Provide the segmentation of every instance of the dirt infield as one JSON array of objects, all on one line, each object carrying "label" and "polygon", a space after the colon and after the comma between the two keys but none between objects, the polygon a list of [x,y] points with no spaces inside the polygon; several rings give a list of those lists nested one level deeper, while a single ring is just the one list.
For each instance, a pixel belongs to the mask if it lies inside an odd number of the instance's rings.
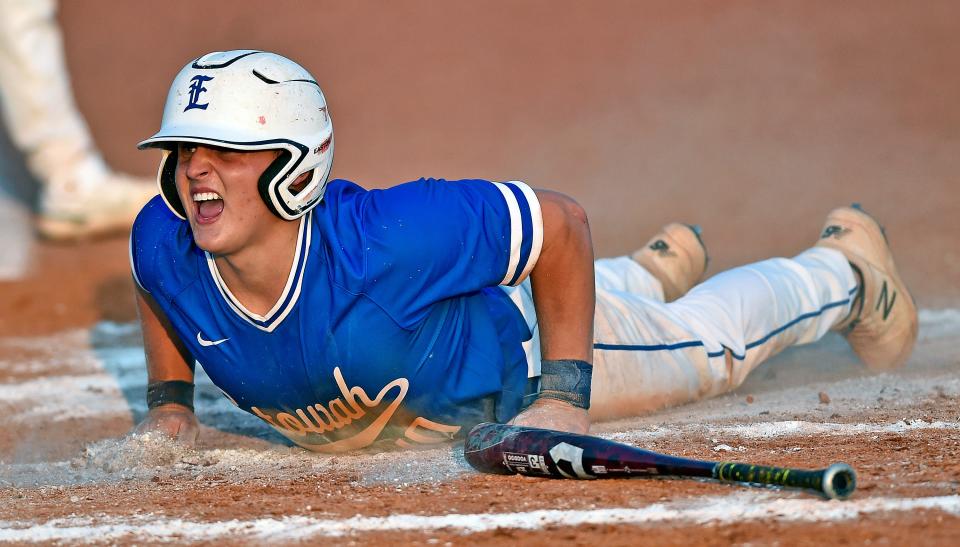
[{"label": "dirt infield", "polygon": [[119,438],[146,411],[142,396],[144,377],[137,330],[133,325],[108,322],[44,336],[9,337],[0,341],[0,398],[6,421],[0,448],[0,542],[212,543],[315,542],[323,538],[345,543],[589,543],[633,544],[642,536],[660,544],[820,544],[824,541],[938,544],[960,532],[960,380],[957,356],[949,351],[960,331],[960,310],[923,311],[921,344],[909,366],[896,374],[866,375],[837,336],[817,346],[792,350],[761,367],[737,393],[641,418],[596,426],[595,433],[646,448],[689,457],[815,468],[843,460],[857,468],[859,488],[852,500],[828,502],[804,493],[754,489],[704,482],[669,480],[566,481],[479,475],[470,469],[456,445],[428,450],[334,456],[316,455],[291,446],[252,418],[231,407],[204,375],[198,379],[197,411],[204,424],[201,447],[189,451],[153,438]]},{"label": "dirt infield", "polygon": [[303,452],[231,405],[203,375],[198,378],[197,411],[203,425],[199,449],[186,451],[155,439],[122,438],[144,412],[144,371],[123,237],[74,246],[36,245],[27,277],[0,285],[0,543],[237,544],[287,543],[514,544],[812,545],[828,543],[946,545],[960,537],[960,230],[960,75],[953,66],[960,55],[960,5],[944,1],[917,6],[900,2],[672,2],[318,3],[278,0],[265,15],[261,3],[171,1],[157,7],[117,0],[65,1],[60,16],[79,103],[108,159],[123,170],[148,175],[157,158],[132,147],[156,129],[168,81],[186,59],[209,50],[254,47],[287,53],[313,70],[325,89],[338,135],[334,175],[381,187],[421,176],[515,178],[570,193],[587,207],[600,255],[628,252],[666,221],[700,222],[713,258],[709,274],[746,261],[798,252],[814,240],[825,213],[836,204],[858,200],[884,221],[904,275],[922,307],[919,348],[903,371],[871,376],[836,335],[810,347],[794,349],[759,368],[735,394],[594,428],[596,434],[646,448],[690,457],[816,468],[841,460],[857,468],[860,488],[849,502],[825,501],[803,493],[677,480],[563,481],[477,475],[456,447],[332,457]]}]

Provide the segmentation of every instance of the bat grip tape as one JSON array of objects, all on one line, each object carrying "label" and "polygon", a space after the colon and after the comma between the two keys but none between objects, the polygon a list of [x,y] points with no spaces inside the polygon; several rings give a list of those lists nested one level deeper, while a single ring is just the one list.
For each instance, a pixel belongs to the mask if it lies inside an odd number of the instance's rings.
[{"label": "bat grip tape", "polygon": [[148,409],[152,409],[159,406],[170,403],[174,403],[182,405],[194,411],[194,384],[190,382],[175,380],[177,381],[164,381],[152,383],[147,386],[147,392],[146,396]]},{"label": "bat grip tape", "polygon": [[555,399],[566,402],[580,408],[589,409],[590,405],[592,374],[592,364],[579,360],[565,359],[567,360],[541,360],[541,372],[539,397]]}]

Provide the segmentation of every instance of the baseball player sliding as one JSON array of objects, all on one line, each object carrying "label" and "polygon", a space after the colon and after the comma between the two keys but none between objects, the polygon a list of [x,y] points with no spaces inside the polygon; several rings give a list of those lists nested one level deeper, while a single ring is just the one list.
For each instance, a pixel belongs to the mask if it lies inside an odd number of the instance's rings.
[{"label": "baseball player sliding", "polygon": [[856,206],[832,210],[816,246],[791,259],[777,258],[727,271],[697,285],[706,267],[706,252],[696,227],[672,223],[631,256],[594,261],[586,214],[571,198],[519,182],[418,180],[383,190],[366,190],[347,180],[328,180],[335,144],[326,100],[312,75],[292,61],[272,53],[243,50],[207,54],[187,64],[175,78],[168,96],[160,131],[139,145],[163,150],[158,178],[161,194],[141,211],[131,237],[131,262],[137,285],[149,380],[148,414],[135,432],[161,432],[191,444],[199,428],[193,412],[193,364],[196,359],[232,403],[257,416],[303,448],[320,451],[343,451],[387,444],[405,447],[447,441],[483,421],[498,421],[584,433],[592,421],[626,416],[722,393],[738,386],[760,362],[792,345],[813,342],[831,330],[840,330],[869,368],[882,371],[904,364],[914,344],[918,326],[915,305],[897,272],[881,226]]}]

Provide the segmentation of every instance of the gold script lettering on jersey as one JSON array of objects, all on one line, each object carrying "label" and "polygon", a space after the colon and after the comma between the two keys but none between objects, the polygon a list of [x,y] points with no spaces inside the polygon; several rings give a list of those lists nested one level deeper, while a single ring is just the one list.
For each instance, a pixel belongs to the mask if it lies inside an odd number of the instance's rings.
[{"label": "gold script lettering on jersey", "polygon": [[[398,378],[386,384],[372,400],[360,386],[348,387],[338,366],[332,373],[341,395],[325,404],[318,403],[303,409],[296,409],[294,414],[284,412],[268,413],[254,406],[251,411],[298,445],[311,450],[321,452],[342,452],[356,450],[369,446],[377,440],[401,405],[409,389],[409,381],[405,378]],[[408,448],[412,443],[427,444],[448,441],[460,430],[459,426],[441,424],[418,416],[405,430],[404,439],[397,439],[396,444]],[[359,431],[350,436],[327,442],[313,442],[307,438],[310,433],[327,437],[326,433],[335,433],[379,410],[379,415]]]}]

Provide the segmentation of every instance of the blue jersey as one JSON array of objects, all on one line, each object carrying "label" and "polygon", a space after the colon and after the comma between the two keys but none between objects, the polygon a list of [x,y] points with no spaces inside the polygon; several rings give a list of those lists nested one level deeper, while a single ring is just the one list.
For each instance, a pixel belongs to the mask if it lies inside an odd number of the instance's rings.
[{"label": "blue jersey", "polygon": [[450,439],[480,421],[507,421],[519,411],[527,384],[527,363],[521,344],[531,335],[519,311],[498,285],[517,285],[529,274],[539,255],[542,239],[540,208],[533,191],[524,184],[423,179],[384,190],[366,190],[346,180],[331,180],[322,203],[299,220],[299,242],[283,295],[265,316],[248,311],[223,282],[213,256],[195,246],[188,223],[175,217],[158,196],[145,207],[135,223],[131,238],[131,259],[135,281],[157,301],[178,336],[214,383],[240,408],[254,414],[303,447],[324,451],[353,450],[381,441],[405,445]]}]

